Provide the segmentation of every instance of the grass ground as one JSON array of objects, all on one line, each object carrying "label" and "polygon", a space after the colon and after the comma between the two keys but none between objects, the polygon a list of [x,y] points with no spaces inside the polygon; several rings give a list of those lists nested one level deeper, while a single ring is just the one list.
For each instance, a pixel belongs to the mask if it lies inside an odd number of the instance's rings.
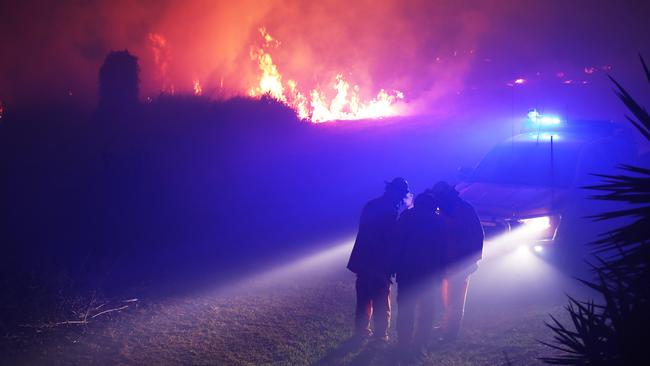
[{"label": "grass ground", "polygon": [[460,339],[455,343],[429,346],[423,353],[415,353],[406,361],[398,358],[394,341],[382,345],[371,343],[354,346],[349,343],[354,305],[354,277],[340,268],[320,275],[305,276],[301,271],[287,275],[262,277],[225,288],[221,287],[162,301],[140,299],[138,307],[109,314],[85,326],[71,325],[38,331],[30,329],[21,334],[5,335],[2,364],[26,365],[114,364],[119,365],[308,365],[394,365],[398,364],[435,365],[539,365],[537,358],[549,351],[536,340],[549,340],[550,334],[544,325],[549,313],[562,316],[561,303],[541,305],[535,302],[515,307],[484,305],[479,296],[470,295],[464,326]]}]

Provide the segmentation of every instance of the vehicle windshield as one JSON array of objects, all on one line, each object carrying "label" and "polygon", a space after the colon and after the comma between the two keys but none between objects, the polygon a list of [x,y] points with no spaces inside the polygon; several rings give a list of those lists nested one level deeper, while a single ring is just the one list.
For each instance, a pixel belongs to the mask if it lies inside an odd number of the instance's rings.
[{"label": "vehicle windshield", "polygon": [[549,186],[565,187],[573,184],[576,174],[578,155],[578,150],[575,145],[564,146],[559,143],[555,143],[551,152],[551,145],[549,141],[537,141],[531,138],[531,141],[506,142],[497,146],[488,153],[480,163],[472,175],[471,181],[518,185]]}]

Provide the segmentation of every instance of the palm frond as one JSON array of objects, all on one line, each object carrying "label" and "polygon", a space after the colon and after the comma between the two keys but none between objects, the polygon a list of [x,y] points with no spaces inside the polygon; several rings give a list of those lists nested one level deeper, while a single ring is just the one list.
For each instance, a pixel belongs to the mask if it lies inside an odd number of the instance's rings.
[{"label": "palm frond", "polygon": [[[569,296],[569,304],[566,308],[571,320],[571,327],[565,326],[552,316],[553,323],[545,323],[554,333],[554,344],[541,342],[547,346],[561,353],[557,356],[541,358],[544,363],[563,365],[611,365],[647,364],[650,354],[645,343],[650,334],[650,169],[628,165],[621,165],[622,174],[616,175],[594,174],[601,178],[601,183],[583,188],[600,192],[591,199],[628,203],[631,207],[594,215],[590,218],[596,221],[629,218],[630,222],[604,233],[593,243],[595,263],[590,265],[597,278],[593,281],[578,279],[582,284],[598,293],[603,303],[597,304],[593,301],[581,302]],[[619,83],[610,76],[616,88],[615,92],[636,119],[627,118],[650,142],[650,115]],[[650,72],[642,56],[641,61],[646,77],[650,83]]]},{"label": "palm frond", "polygon": [[[616,87],[615,93],[621,100],[626,106],[631,113],[636,117],[638,121],[634,121],[633,124],[646,138],[646,139],[650,140],[650,115],[645,108],[638,104],[634,98],[612,77],[608,76],[611,81],[613,82]],[[627,117],[629,121],[632,118]]]},{"label": "palm frond", "polygon": [[650,71],[647,66],[641,54],[639,54],[640,61],[644,70],[646,77],[649,83],[650,83]]}]

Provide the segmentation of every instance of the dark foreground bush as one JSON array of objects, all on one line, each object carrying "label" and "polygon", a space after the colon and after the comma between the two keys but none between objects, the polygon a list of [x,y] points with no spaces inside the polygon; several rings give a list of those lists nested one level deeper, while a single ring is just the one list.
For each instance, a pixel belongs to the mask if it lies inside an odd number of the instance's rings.
[{"label": "dark foreground bush", "polygon": [[[647,364],[650,359],[650,352],[647,348],[647,341],[650,334],[650,185],[650,170],[624,164],[621,175],[600,175],[603,183],[588,188],[603,192],[594,199],[629,203],[629,208],[597,215],[595,220],[609,220],[626,217],[631,219],[631,223],[603,234],[601,239],[594,243],[594,262],[595,281],[581,281],[602,296],[602,301],[583,302],[570,297],[567,309],[572,321],[572,326],[564,326],[555,317],[548,326],[554,331],[556,343],[547,345],[562,352],[559,356],[541,359],[546,363],[569,365],[634,365]],[[613,79],[617,94],[634,117],[626,117],[650,142],[650,116],[645,108],[641,107],[618,82]],[[645,75],[650,83],[650,72],[642,58]]]}]

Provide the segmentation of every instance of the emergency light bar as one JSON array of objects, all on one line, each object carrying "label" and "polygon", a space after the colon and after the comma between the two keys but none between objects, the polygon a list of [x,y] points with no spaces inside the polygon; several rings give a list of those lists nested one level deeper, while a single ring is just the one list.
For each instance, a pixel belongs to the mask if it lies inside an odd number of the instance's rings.
[{"label": "emergency light bar", "polygon": [[555,116],[546,116],[541,114],[535,109],[530,109],[527,114],[527,118],[524,125],[524,131],[542,131],[551,130],[559,128],[562,123],[562,121],[559,117]]}]

